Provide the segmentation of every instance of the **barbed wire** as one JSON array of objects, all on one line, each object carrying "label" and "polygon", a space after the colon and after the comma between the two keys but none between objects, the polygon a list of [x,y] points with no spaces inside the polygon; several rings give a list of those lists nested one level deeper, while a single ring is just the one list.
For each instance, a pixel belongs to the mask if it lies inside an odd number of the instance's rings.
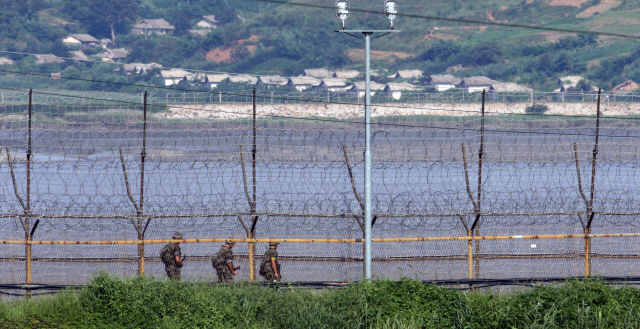
[{"label": "barbed wire", "polygon": [[[24,239],[25,230],[33,230],[35,220],[41,221],[34,235],[41,239],[115,240],[135,239],[142,230],[147,238],[167,238],[176,229],[191,237],[245,237],[251,229],[259,237],[334,238],[361,238],[364,136],[363,125],[347,120],[314,120],[303,118],[256,116],[255,144],[252,118],[220,120],[174,119],[154,115],[166,105],[154,105],[154,98],[148,100],[146,121],[140,103],[117,99],[80,97],[88,103],[52,99],[65,94],[33,92],[31,129],[25,111],[29,105],[24,97],[7,103],[0,114],[0,196],[0,239]],[[582,232],[593,213],[592,230],[636,231],[640,192],[640,146],[637,142],[638,127],[626,120],[600,119],[598,153],[594,153],[596,118],[578,119],[564,126],[558,123],[545,129],[556,129],[557,133],[533,132],[526,117],[493,118],[482,125],[481,117],[464,117],[455,121],[437,115],[429,125],[414,124],[415,117],[405,119],[380,117],[372,132],[374,237],[449,236],[465,235],[477,217],[481,234],[550,234],[560,232]],[[287,256],[301,258],[294,273],[313,272],[316,278],[348,280],[359,275],[357,267],[338,261],[343,258],[355,263],[361,252],[358,246],[311,246],[283,248]],[[466,256],[467,242],[432,243],[426,252],[424,245],[414,242],[375,250],[381,262],[378,272],[397,277],[396,265],[413,274],[424,270],[421,266],[412,271],[405,265],[445,256],[457,262]],[[105,246],[38,246],[34,248],[35,258],[57,260],[40,265],[46,275],[63,283],[70,279],[56,276],[72,264],[64,258],[136,260],[137,248]],[[522,266],[528,254],[520,242],[482,242],[482,254],[515,258],[514,266]],[[558,241],[549,244],[548,251],[556,255],[575,254],[583,241]],[[625,239],[599,246],[600,254],[632,254],[632,245],[624,247]],[[337,274],[312,270],[317,259],[335,262]],[[190,255],[203,258],[212,253],[209,246],[189,246]],[[6,246],[5,258],[24,257],[24,246]],[[435,270],[441,278],[451,275],[446,266]],[[592,210],[581,193],[588,195],[595,192]],[[161,246],[148,246],[146,251],[154,257]],[[481,268],[490,276],[495,270],[488,264]],[[516,276],[521,269],[504,270]],[[553,270],[552,263],[545,263],[544,270]],[[256,198],[251,195],[255,178]],[[252,156],[255,145],[255,177]],[[480,144],[483,151],[480,165]]]},{"label": "barbed wire", "polygon": [[[257,115],[261,118],[284,119],[331,123],[341,123],[353,125],[363,125],[363,123],[353,120],[345,120],[334,118],[329,118],[325,119],[314,117],[303,117],[287,116],[268,113]],[[385,122],[382,120],[371,122],[371,125],[380,126],[392,126],[412,128],[469,131],[475,131],[475,128],[465,128],[464,125],[460,126],[441,126],[392,123]],[[518,130],[490,129],[486,131],[498,133],[515,133],[530,134],[553,135],[578,136],[584,135],[584,133],[576,133],[556,131],[556,132],[533,130]],[[35,92],[44,95],[88,100],[103,101],[105,99],[90,97],[47,92]],[[176,109],[201,110],[201,108],[191,106],[177,105],[166,105],[150,104],[155,108]],[[142,106],[142,103],[128,101],[112,100],[109,101],[117,104],[132,105],[138,107]],[[248,117],[250,113],[239,113],[235,111],[228,111],[216,109],[215,113],[224,113],[234,115],[243,115]],[[626,120],[639,121],[640,117],[608,117],[609,120]],[[630,135],[633,131],[628,131],[626,135],[616,135],[612,134],[608,137],[617,138],[640,137],[639,135]],[[581,118],[596,119],[592,116],[575,116],[567,115],[563,118],[579,119]],[[24,91],[19,89],[0,87],[2,89],[16,91]],[[437,111],[438,109],[426,108],[429,110]],[[449,111],[446,109],[440,109],[440,111]],[[490,114],[498,114],[495,111]],[[515,121],[508,118],[507,121]],[[417,109],[423,109],[418,106]],[[571,130],[577,130],[572,128]]]},{"label": "barbed wire", "polygon": [[[445,111],[451,113],[470,113],[478,115],[480,110],[468,110],[450,109],[427,107],[411,106],[395,105],[375,104],[374,106],[378,108],[410,109],[414,110],[421,109],[432,111]],[[152,86],[97,80],[66,77],[59,77],[65,79],[122,85],[153,88],[160,89],[166,89],[174,91],[188,91],[196,93],[216,94],[221,92],[201,91],[195,90]],[[497,112],[488,110],[484,113],[502,115],[506,114],[526,116],[564,117],[568,117],[577,118],[575,117],[590,118],[596,115],[592,115],[567,115],[552,113],[546,113],[542,114],[538,113],[502,112]],[[302,96],[298,101],[303,102],[321,104],[348,105],[359,104],[352,102],[344,102],[328,101],[308,98],[303,100]],[[271,100],[289,101],[289,98],[266,96],[258,94],[254,97],[258,99]],[[9,72],[17,74],[32,75],[36,76],[49,77],[48,75],[15,71],[4,70],[0,69],[0,72]],[[249,96],[244,92],[238,93],[230,92],[226,92],[226,96]],[[4,87],[0,87],[0,89],[15,91],[28,92],[28,90],[15,88]],[[617,117],[623,120],[640,120],[640,117]],[[584,96],[583,94],[560,93],[568,97],[581,95]],[[61,96],[61,94],[48,93],[51,95]],[[66,97],[72,97],[79,98],[82,96],[73,96],[69,95]],[[529,94],[529,91],[523,94]]]}]

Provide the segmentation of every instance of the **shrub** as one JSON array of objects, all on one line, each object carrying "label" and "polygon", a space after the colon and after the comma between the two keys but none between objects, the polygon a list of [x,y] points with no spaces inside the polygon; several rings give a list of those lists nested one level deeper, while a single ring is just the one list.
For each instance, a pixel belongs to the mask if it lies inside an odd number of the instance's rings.
[{"label": "shrub", "polygon": [[526,113],[535,114],[540,114],[544,113],[548,111],[548,107],[546,105],[538,104],[533,104],[535,105],[527,106],[525,110]]}]

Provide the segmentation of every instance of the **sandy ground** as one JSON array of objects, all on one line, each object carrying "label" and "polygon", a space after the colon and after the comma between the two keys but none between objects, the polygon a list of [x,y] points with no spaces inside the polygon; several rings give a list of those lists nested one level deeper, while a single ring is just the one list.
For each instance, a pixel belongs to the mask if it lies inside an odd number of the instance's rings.
[{"label": "sandy ground", "polygon": [[[363,106],[359,104],[352,105],[338,104],[259,104],[257,111],[258,116],[309,117],[322,117],[347,118],[363,116]],[[391,104],[372,104],[372,116],[423,115],[467,116],[480,114],[480,104],[456,104],[446,103],[404,104],[395,103]],[[252,106],[248,104],[210,104],[206,105],[176,105],[170,108],[168,112],[155,114],[155,116],[170,119],[224,119],[247,118],[252,115]],[[596,103],[548,103],[548,114],[579,115],[593,115],[596,110]],[[606,103],[602,105],[602,114],[610,116],[640,114],[640,104],[632,103]],[[488,103],[485,112],[493,114],[520,114],[525,113],[526,103],[515,104],[507,103]]]}]

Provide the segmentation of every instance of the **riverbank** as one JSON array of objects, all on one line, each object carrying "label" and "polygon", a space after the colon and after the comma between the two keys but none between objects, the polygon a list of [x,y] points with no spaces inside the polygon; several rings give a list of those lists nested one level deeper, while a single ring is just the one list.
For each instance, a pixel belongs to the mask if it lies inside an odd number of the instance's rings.
[{"label": "riverbank", "polygon": [[[311,104],[258,104],[256,111],[257,117],[269,117],[273,116],[286,117],[321,117],[345,119],[364,116],[363,104]],[[372,104],[371,113],[372,117],[397,116],[431,115],[438,116],[471,116],[480,115],[481,109],[481,103],[390,103],[388,104]],[[168,111],[154,114],[155,117],[174,119],[227,119],[250,118],[253,114],[253,108],[251,104],[241,103],[229,103],[227,104],[173,104],[168,107]],[[596,114],[596,103],[545,103],[548,109],[546,115],[557,115],[580,116]],[[601,110],[603,115],[612,116],[640,115],[640,103],[602,103]],[[491,115],[516,114],[525,114],[526,107],[530,105],[526,103],[487,103],[485,107],[485,113]]]}]

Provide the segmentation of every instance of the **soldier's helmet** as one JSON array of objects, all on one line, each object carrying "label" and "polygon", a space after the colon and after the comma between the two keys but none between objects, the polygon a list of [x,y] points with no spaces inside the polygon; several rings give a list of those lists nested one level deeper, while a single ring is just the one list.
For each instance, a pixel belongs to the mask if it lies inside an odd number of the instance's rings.
[{"label": "soldier's helmet", "polygon": [[233,246],[234,244],[235,246],[235,242],[231,240],[233,238],[227,238],[227,240],[225,240],[225,244],[229,244]]},{"label": "soldier's helmet", "polygon": [[173,239],[183,239],[183,236],[181,232],[177,232],[177,231],[173,233],[172,238]]},{"label": "soldier's helmet", "polygon": [[280,244],[280,242],[269,242],[269,246],[276,246]]}]

